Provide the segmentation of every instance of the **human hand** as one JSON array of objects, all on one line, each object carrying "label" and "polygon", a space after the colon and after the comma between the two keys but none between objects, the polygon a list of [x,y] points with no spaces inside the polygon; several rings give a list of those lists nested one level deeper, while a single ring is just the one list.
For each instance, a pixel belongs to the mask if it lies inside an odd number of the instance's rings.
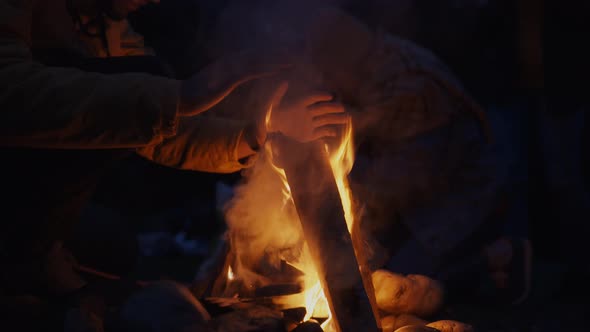
[{"label": "human hand", "polygon": [[340,103],[333,100],[333,96],[329,93],[323,92],[313,92],[284,102],[273,110],[269,123],[269,131],[274,132],[279,132],[300,142],[308,142],[328,137],[333,137],[337,136],[339,127],[349,124],[351,120],[350,115],[345,111],[345,107]]},{"label": "human hand", "polygon": [[[193,116],[208,110],[220,102],[240,85],[249,81],[260,78],[272,76],[291,67],[287,54],[274,54],[266,53],[262,56],[259,52],[252,50],[247,50],[220,59],[213,63],[182,83],[180,94],[179,116]],[[281,61],[277,61],[273,59],[281,59]]]}]

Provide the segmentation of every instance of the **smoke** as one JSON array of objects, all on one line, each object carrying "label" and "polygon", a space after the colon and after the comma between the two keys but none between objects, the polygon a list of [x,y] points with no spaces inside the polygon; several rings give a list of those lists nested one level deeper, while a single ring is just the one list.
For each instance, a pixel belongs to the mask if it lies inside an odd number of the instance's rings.
[{"label": "smoke", "polygon": [[[279,267],[281,260],[296,261],[301,255],[303,242],[301,225],[294,204],[290,198],[283,174],[272,163],[268,144],[265,151],[260,154],[256,163],[246,174],[242,184],[236,188],[236,194],[226,208],[226,218],[230,232],[231,245],[236,255],[236,272],[243,278],[257,279],[256,271],[264,268],[268,264],[275,268]],[[260,280],[243,280],[247,284],[256,284]]]}]

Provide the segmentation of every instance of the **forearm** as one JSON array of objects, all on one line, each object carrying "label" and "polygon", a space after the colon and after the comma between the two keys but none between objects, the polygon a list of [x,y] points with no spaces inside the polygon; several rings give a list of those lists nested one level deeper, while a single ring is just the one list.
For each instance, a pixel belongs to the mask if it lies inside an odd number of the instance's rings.
[{"label": "forearm", "polygon": [[[4,117],[0,129],[0,145],[18,147],[89,149],[138,147],[154,143],[174,134],[179,82],[154,76],[137,74],[103,75],[71,69],[45,67],[29,60],[24,56],[28,50],[19,42],[11,41],[6,43],[0,42],[0,84],[2,93],[0,97],[0,109],[4,109]],[[21,52],[23,56],[9,53]]]},{"label": "forearm", "polygon": [[32,12],[36,1],[14,1],[0,0],[0,108],[4,112],[0,127],[0,146],[56,148],[78,148],[82,149],[119,148],[137,147],[152,144],[174,134],[179,85],[177,81],[141,74],[104,75],[70,69],[49,67],[33,62],[29,48]]},{"label": "forearm", "polygon": [[176,136],[164,140],[161,144],[147,146],[136,150],[140,155],[152,161],[165,166],[186,170],[220,173],[233,173],[250,166],[256,156],[256,147],[250,144],[249,123],[204,115],[182,118]]}]

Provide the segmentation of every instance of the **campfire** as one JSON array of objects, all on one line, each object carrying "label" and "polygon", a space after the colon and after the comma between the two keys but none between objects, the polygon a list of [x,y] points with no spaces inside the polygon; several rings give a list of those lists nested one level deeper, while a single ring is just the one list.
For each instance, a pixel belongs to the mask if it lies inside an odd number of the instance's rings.
[{"label": "campfire", "polygon": [[238,188],[236,196],[229,204],[226,215],[229,227],[227,250],[223,253],[224,261],[217,277],[202,294],[212,301],[231,306],[260,305],[283,311],[287,315],[297,314],[286,330],[291,331],[301,323],[312,321],[320,323],[324,332],[354,331],[378,331],[380,322],[375,301],[375,295],[361,240],[355,229],[355,214],[352,194],[346,178],[354,163],[353,126],[348,126],[337,139],[322,142],[300,143],[280,135],[274,136],[269,139],[255,166],[251,169],[246,182]]}]

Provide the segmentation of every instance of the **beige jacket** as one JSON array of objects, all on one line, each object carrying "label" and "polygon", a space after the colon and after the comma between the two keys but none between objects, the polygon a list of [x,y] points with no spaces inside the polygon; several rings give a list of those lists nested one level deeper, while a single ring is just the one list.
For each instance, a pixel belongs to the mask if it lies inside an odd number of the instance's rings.
[{"label": "beige jacket", "polygon": [[[82,149],[95,149],[136,148],[141,155],[165,165],[186,169],[217,172],[234,172],[246,166],[237,160],[237,148],[245,127],[245,123],[228,121],[210,116],[198,116],[178,124],[177,106],[180,81],[143,74],[104,75],[71,69],[46,67],[32,60],[30,50],[32,46],[59,45],[66,47],[80,47],[73,24],[68,27],[69,18],[63,1],[37,0],[0,0],[0,109],[3,113],[3,120],[0,125],[0,146]],[[56,19],[65,24],[52,25]]]},{"label": "beige jacket", "polygon": [[357,156],[352,190],[366,206],[366,229],[374,228],[374,234],[386,234],[391,224],[401,221],[407,226],[425,251],[435,260],[446,255],[482,227],[496,206],[504,172],[495,155],[492,134],[486,113],[468,94],[446,66],[427,50],[407,41],[385,34],[377,34],[365,63],[355,101],[361,109],[356,134],[357,142],[365,146]]}]

